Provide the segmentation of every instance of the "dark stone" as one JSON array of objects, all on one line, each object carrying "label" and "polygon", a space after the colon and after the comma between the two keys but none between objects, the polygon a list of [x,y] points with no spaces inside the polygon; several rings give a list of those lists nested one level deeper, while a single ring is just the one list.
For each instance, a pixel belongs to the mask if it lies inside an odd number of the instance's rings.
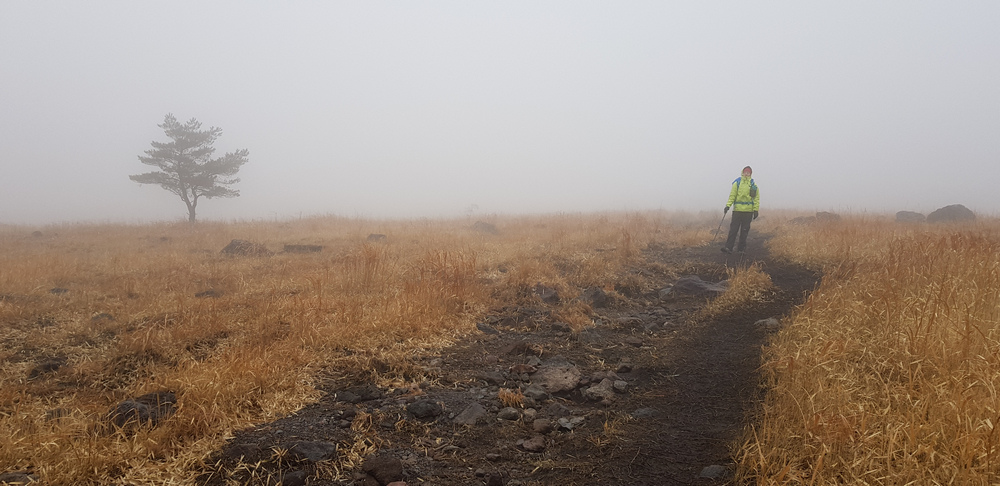
[{"label": "dark stone", "polygon": [[285,244],[283,250],[286,253],[312,253],[321,252],[325,248],[321,245],[287,244]]},{"label": "dark stone", "polygon": [[476,401],[468,406],[458,415],[453,419],[454,423],[461,425],[475,425],[486,413],[486,409]]},{"label": "dark stone", "polygon": [[362,467],[363,471],[378,481],[379,484],[384,485],[397,481],[403,480],[403,465],[401,461],[394,457],[382,455],[370,458],[365,461]]},{"label": "dark stone", "polygon": [[58,287],[49,290],[49,294],[60,295],[65,294],[69,292],[69,289]]},{"label": "dark stone", "polygon": [[101,313],[96,315],[91,318],[91,322],[110,321],[115,321],[114,315],[107,313]]},{"label": "dark stone", "polygon": [[314,462],[330,459],[336,456],[337,449],[337,445],[331,442],[319,441],[306,441],[296,443],[288,450],[296,459]]},{"label": "dark stone", "polygon": [[21,471],[15,471],[13,472],[8,472],[0,474],[0,484],[9,485],[19,485],[32,483],[38,480],[34,475],[27,472]]},{"label": "dark stone", "polygon": [[383,399],[384,394],[374,385],[369,384],[364,386],[354,387],[336,393],[336,399],[348,403],[359,403],[367,401]]},{"label": "dark stone", "polygon": [[473,230],[484,234],[496,235],[500,233],[499,232],[495,225],[485,222],[481,221],[477,221],[472,227]]},{"label": "dark stone", "polygon": [[244,240],[234,239],[220,252],[223,254],[238,256],[247,256],[256,257],[273,255],[273,252],[267,249],[264,245]]},{"label": "dark stone", "polygon": [[201,291],[194,294],[195,298],[216,298],[222,296],[223,292],[212,289],[208,289],[210,290]]},{"label": "dark stone", "polygon": [[307,475],[306,471],[302,470],[298,470],[285,473],[282,477],[281,486],[303,486],[307,484]]},{"label": "dark stone", "polygon": [[590,287],[581,294],[580,299],[585,302],[596,308],[602,308],[607,306],[610,300],[609,296],[604,290],[599,287]]},{"label": "dark stone", "polygon": [[550,304],[556,304],[560,302],[560,297],[558,293],[554,288],[546,286],[538,282],[533,288],[533,294],[539,297],[544,302]]},{"label": "dark stone", "polygon": [[901,223],[922,223],[926,221],[926,217],[921,213],[910,211],[898,211],[895,216],[895,221]]},{"label": "dark stone", "polygon": [[154,426],[164,419],[169,417],[175,412],[176,398],[175,393],[168,391],[161,391],[143,395],[139,397],[123,401],[107,414],[107,419],[110,424],[120,429],[128,429],[138,426]]},{"label": "dark stone", "polygon": [[506,379],[501,372],[493,371],[487,371],[483,370],[476,373],[476,378],[488,384],[493,385],[501,385],[505,383]]},{"label": "dark stone", "polygon": [[55,357],[53,358],[49,358],[35,366],[29,373],[29,378],[35,378],[42,375],[54,372],[66,365],[68,359],[64,357]]},{"label": "dark stone", "polygon": [[956,222],[974,222],[976,218],[973,212],[961,204],[956,204],[943,207],[936,210],[929,214],[925,220],[929,223]]},{"label": "dark stone", "polygon": [[387,242],[387,236],[383,234],[372,233],[367,236],[366,241],[371,242],[379,243],[383,243]]},{"label": "dark stone", "polygon": [[407,406],[406,409],[415,417],[419,419],[431,419],[440,415],[444,411],[441,405],[430,400],[419,400]]}]

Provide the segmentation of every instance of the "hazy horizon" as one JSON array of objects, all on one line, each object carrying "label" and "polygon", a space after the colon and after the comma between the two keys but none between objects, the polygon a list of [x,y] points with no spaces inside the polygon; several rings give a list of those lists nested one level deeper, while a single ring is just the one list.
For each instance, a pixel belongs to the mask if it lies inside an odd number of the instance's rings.
[{"label": "hazy horizon", "polygon": [[293,3],[99,1],[94,3],[3,2],[0,11],[0,224],[38,225],[81,222],[138,223],[187,219],[180,199],[157,186],[135,184],[127,176],[151,170],[136,159],[155,141],[167,141],[159,126],[167,113],[224,129],[215,154],[248,148],[250,160],[239,173],[241,198],[201,200],[199,221],[266,220],[327,215],[368,218],[435,218],[467,215],[656,210],[721,212],[732,180],[749,164],[761,189],[761,213],[776,209],[887,213],[903,210],[926,212],[957,203],[986,216],[1000,211],[1000,54],[1000,2],[737,2],[691,3],[513,2],[486,4],[449,1]]}]

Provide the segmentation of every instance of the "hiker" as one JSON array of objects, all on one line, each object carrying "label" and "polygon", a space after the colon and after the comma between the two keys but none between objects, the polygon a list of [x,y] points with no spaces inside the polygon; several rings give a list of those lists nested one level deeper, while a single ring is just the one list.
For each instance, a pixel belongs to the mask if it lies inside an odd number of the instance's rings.
[{"label": "hiker", "polygon": [[742,170],[742,175],[733,182],[729,197],[724,210],[724,215],[733,207],[733,212],[729,234],[725,246],[720,250],[725,253],[732,253],[738,232],[739,236],[738,252],[743,253],[746,248],[746,242],[752,221],[758,217],[759,205],[759,190],[751,176],[753,171],[749,165]]}]

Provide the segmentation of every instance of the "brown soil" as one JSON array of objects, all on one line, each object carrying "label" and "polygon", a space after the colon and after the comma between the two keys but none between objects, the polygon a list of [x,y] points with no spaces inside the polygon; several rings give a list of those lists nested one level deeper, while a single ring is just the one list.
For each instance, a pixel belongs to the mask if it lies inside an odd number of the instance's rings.
[{"label": "brown soil", "polygon": [[[213,466],[200,477],[200,484],[252,483],[289,484],[373,484],[354,471],[344,471],[344,480],[317,479],[316,464],[273,453],[300,441],[323,441],[345,447],[366,436],[378,442],[380,455],[401,459],[405,484],[487,485],[711,485],[732,483],[732,452],[763,393],[758,373],[761,349],[772,330],[754,324],[760,319],[785,316],[818,284],[818,274],[771,259],[763,245],[766,235],[753,234],[745,257],[721,254],[717,245],[675,250],[647,249],[643,266],[631,270],[644,279],[644,288],[622,288],[610,308],[594,309],[595,326],[575,333],[554,322],[545,303],[499,308],[485,323],[484,332],[435,356],[415,358],[414,366],[436,378],[415,389],[390,391],[368,400],[343,401],[345,389],[363,384],[330,381],[321,400],[291,416],[238,433],[212,458]],[[585,379],[617,371],[624,358],[633,369],[616,373],[628,388],[608,403],[586,400],[580,388],[534,403],[535,417],[558,426],[558,418],[577,419],[574,428],[536,432],[530,414],[517,420],[499,420],[498,390],[523,388],[531,381],[522,365],[549,359],[560,355],[577,366]],[[662,301],[657,291],[674,283],[663,269],[670,268],[714,283],[726,278],[726,266],[746,265],[758,261],[778,289],[768,300],[708,321],[691,318],[708,300],[703,296],[679,296]],[[430,400],[444,406],[442,414],[431,420],[416,419],[405,407],[417,400]],[[487,409],[485,416],[474,426],[455,425],[451,419],[475,401]],[[542,452],[527,452],[520,442],[541,435],[544,439]],[[366,431],[351,430],[349,422],[370,413],[371,428]],[[701,477],[706,466],[722,472],[711,478]]]}]

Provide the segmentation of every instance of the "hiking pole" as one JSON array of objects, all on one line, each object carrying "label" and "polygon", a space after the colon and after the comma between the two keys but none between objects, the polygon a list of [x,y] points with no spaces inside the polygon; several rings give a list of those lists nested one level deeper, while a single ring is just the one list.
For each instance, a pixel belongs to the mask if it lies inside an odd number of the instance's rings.
[{"label": "hiking pole", "polygon": [[724,214],[722,220],[720,220],[720,223],[714,236],[713,237],[712,243],[713,245],[718,235],[721,231],[721,227],[727,214],[728,214],[728,211],[724,211]]}]

